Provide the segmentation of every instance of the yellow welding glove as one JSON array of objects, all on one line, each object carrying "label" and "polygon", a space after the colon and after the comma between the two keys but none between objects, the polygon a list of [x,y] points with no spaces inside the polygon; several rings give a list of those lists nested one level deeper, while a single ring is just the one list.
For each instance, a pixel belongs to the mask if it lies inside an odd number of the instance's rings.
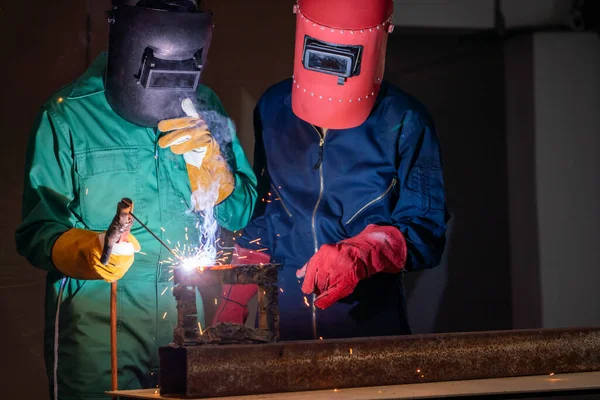
[{"label": "yellow welding glove", "polygon": [[104,280],[108,282],[113,282],[123,277],[134,262],[134,254],[140,251],[140,244],[133,235],[129,234],[127,242],[121,242],[114,245],[107,265],[102,264],[100,260],[104,244],[105,233],[99,233],[87,230],[73,228],[62,234],[55,243],[52,250],[52,259],[56,268],[65,275],[76,279],[89,280]]},{"label": "yellow welding glove", "polygon": [[235,181],[227,162],[222,155],[219,145],[212,135],[207,125],[201,118],[185,117],[160,121],[158,125],[159,132],[170,132],[159,139],[158,145],[162,148],[169,148],[175,154],[183,155],[185,160],[192,190],[192,201],[196,210],[200,211],[214,205],[219,204],[233,192],[235,185]]}]

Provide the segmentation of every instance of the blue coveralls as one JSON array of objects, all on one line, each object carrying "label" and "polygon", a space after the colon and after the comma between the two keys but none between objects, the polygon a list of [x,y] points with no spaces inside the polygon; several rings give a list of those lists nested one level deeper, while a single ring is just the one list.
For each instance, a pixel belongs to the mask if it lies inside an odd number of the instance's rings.
[{"label": "blue coveralls", "polygon": [[[446,210],[440,145],[433,121],[425,107],[415,99],[388,83],[383,84],[371,114],[363,124],[353,129],[328,130],[324,138],[317,128],[295,116],[291,107],[291,78],[273,86],[261,97],[255,110],[255,149],[254,168],[259,181],[259,200],[254,217],[237,242],[243,247],[268,249],[274,262],[284,264],[280,276],[280,332],[282,340],[314,339],[312,296],[307,296],[308,306],[300,289],[301,285],[295,274],[323,244],[333,244],[359,234],[368,224],[391,225],[398,227],[404,235],[408,248],[407,271],[438,266],[445,244],[445,234],[448,215]],[[406,334],[410,333],[401,274],[381,273],[360,282],[352,295],[325,310],[316,309],[316,337],[333,338]]]}]

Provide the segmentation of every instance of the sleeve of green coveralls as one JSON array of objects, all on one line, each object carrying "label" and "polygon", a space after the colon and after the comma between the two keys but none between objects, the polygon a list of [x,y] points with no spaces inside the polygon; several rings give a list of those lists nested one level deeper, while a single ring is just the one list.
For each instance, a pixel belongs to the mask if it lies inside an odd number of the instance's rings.
[{"label": "sleeve of green coveralls", "polygon": [[[232,136],[232,142],[227,146],[231,146],[226,152],[228,155],[227,159],[235,179],[235,188],[231,195],[221,203],[215,207],[217,219],[219,225],[231,231],[239,230],[245,227],[249,221],[253,213],[257,197],[257,180],[239,141],[233,124],[229,122],[230,129]],[[213,109],[225,116],[228,116],[216,94],[212,93],[212,101]]]},{"label": "sleeve of green coveralls", "polygon": [[52,248],[57,238],[75,225],[75,216],[69,211],[69,205],[74,196],[73,181],[73,161],[68,131],[61,123],[59,118],[52,109],[46,108],[38,115],[31,134],[26,152],[24,185],[22,203],[22,221],[16,232],[15,236],[18,253],[26,258],[34,266],[49,271],[56,271],[52,261]]}]

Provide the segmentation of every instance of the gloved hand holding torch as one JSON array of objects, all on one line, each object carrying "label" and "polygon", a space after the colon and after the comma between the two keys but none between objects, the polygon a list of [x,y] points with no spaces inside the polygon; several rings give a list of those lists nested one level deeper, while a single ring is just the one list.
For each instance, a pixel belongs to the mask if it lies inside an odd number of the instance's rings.
[{"label": "gloved hand holding torch", "polygon": [[123,199],[118,206],[117,214],[107,231],[100,233],[83,229],[73,228],[62,234],[55,243],[52,250],[52,259],[56,268],[65,275],[76,279],[91,280],[104,280],[108,282],[115,282],[124,276],[134,262],[134,254],[140,251],[140,244],[129,231],[133,222],[130,214],[133,203],[127,199]]},{"label": "gloved hand holding torch", "polygon": [[360,281],[378,273],[399,273],[405,268],[407,254],[407,248],[405,238],[398,228],[391,226],[381,226],[370,224],[360,234],[333,245],[323,245],[296,275],[299,279],[303,278],[302,291],[306,294],[316,294],[315,306],[321,309],[325,309],[352,293]]},{"label": "gloved hand holding torch", "polygon": [[[169,148],[173,153],[183,155],[185,160],[192,191],[192,199],[195,210],[200,211],[220,203],[224,200],[234,191],[235,181],[228,164],[221,153],[220,146],[211,133],[207,124],[195,111],[191,102],[184,100],[182,106],[190,116],[159,121],[158,128],[160,132],[171,132],[160,138],[158,143],[161,148]],[[211,192],[214,184],[218,184],[218,194],[215,190],[215,199],[208,199],[205,194]]]}]

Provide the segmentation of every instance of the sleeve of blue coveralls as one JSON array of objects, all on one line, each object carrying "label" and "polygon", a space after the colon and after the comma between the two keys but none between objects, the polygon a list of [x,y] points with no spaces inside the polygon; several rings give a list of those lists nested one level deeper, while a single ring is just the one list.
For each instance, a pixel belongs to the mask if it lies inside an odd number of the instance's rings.
[{"label": "sleeve of blue coveralls", "polygon": [[[257,202],[252,219],[246,227],[242,235],[237,241],[240,246],[249,249],[267,248],[269,254],[273,254],[274,240],[274,235],[271,228],[269,230],[269,220],[267,207],[271,204],[266,202],[270,190],[271,182],[267,167],[266,153],[263,141],[263,129],[260,111],[260,101],[254,111],[254,126],[255,138],[254,161],[254,172],[257,178],[258,182],[257,190],[258,194]],[[251,243],[249,242],[259,238],[261,239],[257,242]]]},{"label": "sleeve of blue coveralls", "polygon": [[442,160],[439,140],[433,121],[425,121],[417,112],[408,112],[405,116],[402,124],[398,148],[399,156],[398,176],[400,184],[399,200],[393,212],[392,219],[395,225],[400,229],[404,236],[407,244],[408,254],[406,266],[407,271],[436,267],[440,262],[446,241],[445,234],[448,217],[445,200],[444,180],[442,170]]}]

